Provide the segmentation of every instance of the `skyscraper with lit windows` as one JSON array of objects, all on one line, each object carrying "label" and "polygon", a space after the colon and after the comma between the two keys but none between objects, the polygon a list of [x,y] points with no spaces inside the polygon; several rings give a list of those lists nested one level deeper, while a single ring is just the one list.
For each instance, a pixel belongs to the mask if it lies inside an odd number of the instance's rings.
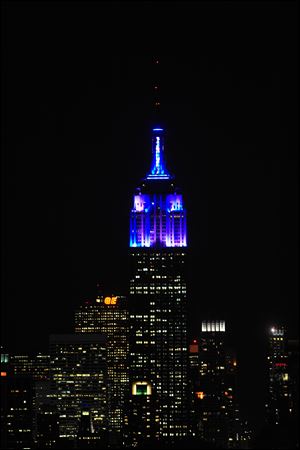
[{"label": "skyscraper with lit windows", "polygon": [[21,378],[22,379],[26,378],[30,381],[32,386],[31,390],[32,396],[32,416],[33,438],[36,447],[41,447],[46,448],[54,446],[58,435],[58,424],[57,426],[58,416],[55,407],[54,397],[51,390],[50,373],[50,355],[42,354],[38,353],[37,355],[11,355],[10,360],[11,371],[15,379]]},{"label": "skyscraper with lit windows", "polygon": [[246,427],[241,425],[236,395],[236,375],[237,361],[234,353],[227,348],[226,341],[225,320],[206,320],[202,322],[200,336],[189,345],[189,362],[191,378],[192,396],[191,407],[192,433],[206,441],[221,448],[239,448],[249,442]]},{"label": "skyscraper with lit windows", "polygon": [[50,354],[51,358],[50,369],[51,382],[57,410],[59,427],[58,432],[58,447],[73,447],[83,442],[84,446],[105,446],[107,442],[107,420],[108,416],[107,403],[107,374],[106,351],[106,337],[100,334],[66,334],[62,335],[50,335]]},{"label": "skyscraper with lit windows", "polygon": [[[130,354],[130,380],[132,388],[132,402],[134,396],[149,396],[149,423],[145,425],[145,439],[163,439],[169,443],[188,434],[187,414],[187,303],[186,280],[187,239],[186,226],[186,214],[182,194],[176,186],[173,177],[166,168],[164,153],[164,129],[157,127],[152,129],[152,164],[150,172],[137,188],[134,194],[130,220]],[[156,410],[157,417],[154,418],[159,427],[152,427],[150,418],[152,409]],[[141,383],[147,383],[152,388],[138,391],[133,388]],[[151,402],[158,406],[153,408]],[[134,401],[135,408],[138,402]]]},{"label": "skyscraper with lit windows", "polygon": [[268,359],[269,382],[268,385],[268,401],[266,405],[267,415],[268,422],[273,425],[281,425],[286,423],[290,418],[292,411],[292,399],[290,385],[290,380],[288,362],[286,331],[284,327],[275,325],[271,327],[269,332]]},{"label": "skyscraper with lit windows", "polygon": [[125,395],[128,389],[128,363],[129,341],[128,337],[129,331],[129,316],[126,297],[117,295],[97,295],[96,299],[85,301],[75,312],[75,333],[102,333],[106,338],[107,360],[107,377],[108,437],[110,447],[120,446],[123,441],[123,432]]},{"label": "skyscraper with lit windows", "polygon": [[33,439],[33,385],[31,377],[26,373],[21,375],[13,373],[12,367],[10,363],[10,355],[3,353],[1,348],[1,439],[1,449],[18,449],[33,448],[34,444]]}]

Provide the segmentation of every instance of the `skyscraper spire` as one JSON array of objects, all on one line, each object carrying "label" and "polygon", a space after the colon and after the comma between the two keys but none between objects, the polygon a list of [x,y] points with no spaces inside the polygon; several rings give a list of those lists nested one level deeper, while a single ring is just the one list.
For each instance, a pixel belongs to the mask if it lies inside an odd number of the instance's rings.
[{"label": "skyscraper spire", "polygon": [[132,388],[129,400],[128,416],[125,421],[128,425],[129,446],[146,445],[156,439],[160,442],[172,446],[176,439],[188,437],[188,398],[187,357],[187,320],[186,257],[187,253],[186,212],[182,196],[179,190],[174,187],[173,176],[169,174],[164,159],[164,127],[159,118],[160,104],[160,91],[158,81],[159,59],[155,59],[154,110],[155,116],[152,126],[152,163],[150,172],[137,188],[134,195],[130,218],[130,301],[130,336],[129,345],[130,383]]},{"label": "skyscraper spire", "polygon": [[164,156],[164,132],[163,128],[159,127],[154,127],[152,130],[152,159],[151,170],[146,179],[170,179],[171,176],[166,167]]},{"label": "skyscraper spire", "polygon": [[161,73],[160,66],[160,61],[159,57],[153,57],[153,110],[152,133],[152,160],[150,173],[148,174],[147,179],[168,179],[172,178],[170,174],[167,170],[164,155],[164,128],[161,122],[161,98],[160,77]]}]

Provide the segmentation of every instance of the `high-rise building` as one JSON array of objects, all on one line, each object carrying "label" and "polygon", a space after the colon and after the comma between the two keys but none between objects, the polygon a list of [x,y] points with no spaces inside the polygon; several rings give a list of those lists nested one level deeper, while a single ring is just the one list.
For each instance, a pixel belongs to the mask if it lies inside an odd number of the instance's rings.
[{"label": "high-rise building", "polygon": [[56,448],[59,435],[59,415],[57,405],[57,398],[49,376],[49,380],[34,381],[34,431],[33,435],[34,435],[35,448],[40,448],[44,449],[49,448]]},{"label": "high-rise building", "polygon": [[296,340],[288,340],[286,327],[281,324],[275,324],[269,328],[266,336],[268,340],[267,357],[266,364],[268,372],[267,394],[265,414],[265,425],[260,434],[256,435],[255,442],[256,448],[299,448],[299,427],[298,423],[299,387],[299,342]]},{"label": "high-rise building", "polygon": [[[290,380],[290,397],[291,401],[290,404],[291,414],[297,424],[299,420],[299,339],[289,339],[287,342],[288,364],[288,372]],[[299,443],[299,437],[298,440]]]},{"label": "high-rise building", "polygon": [[34,448],[33,433],[33,384],[32,379],[28,374],[14,375],[10,362],[10,358],[8,354],[2,353],[1,356],[1,448],[6,449],[30,449]]},{"label": "high-rise building", "polygon": [[193,339],[190,343],[188,348],[189,350],[188,382],[189,392],[189,419],[191,430],[191,435],[194,437],[202,437],[202,431],[200,419],[200,415],[197,407],[198,403],[197,400],[200,396],[199,392],[200,380],[200,370],[199,347],[199,339]]},{"label": "high-rise building", "polygon": [[237,362],[234,353],[226,348],[225,335],[225,321],[219,320],[208,320],[202,322],[202,327],[200,337],[193,340],[189,347],[189,363],[193,398],[191,403],[192,419],[192,433],[195,435],[208,442],[224,448],[237,448],[244,439],[240,423],[239,411],[236,399],[236,372]]},{"label": "high-rise building", "polygon": [[[50,335],[50,350],[51,360],[50,371],[58,414],[59,428],[59,441],[61,447],[78,445],[88,447],[97,446],[105,446],[107,442],[107,375],[106,352],[106,338],[100,334],[68,334],[64,335]],[[88,429],[83,426],[83,422],[90,424]],[[89,420],[85,420],[88,415]]]},{"label": "high-rise building", "polygon": [[48,355],[39,353],[33,356],[25,355],[11,355],[10,362],[13,374],[16,376],[24,376],[22,375],[31,376],[34,381],[50,380],[49,379],[50,359],[50,355]]},{"label": "high-rise building", "polygon": [[267,413],[267,419],[270,425],[282,425],[288,421],[292,412],[292,403],[291,382],[289,374],[288,362],[287,341],[285,327],[275,325],[270,328],[269,334],[268,357],[268,370],[269,374],[268,393],[268,400],[266,405]]},{"label": "high-rise building", "polygon": [[1,432],[0,437],[1,441],[1,448],[8,448],[8,423],[7,416],[9,409],[9,404],[8,397],[9,387],[8,380],[10,375],[9,358],[8,353],[5,353],[4,349],[1,345],[1,363],[0,368],[1,372],[0,375],[0,388],[1,400],[0,404],[1,412],[1,417],[0,426]]},{"label": "high-rise building", "polygon": [[75,333],[100,333],[106,336],[107,358],[107,389],[108,411],[108,423],[109,443],[111,447],[120,446],[123,441],[124,406],[125,400],[125,396],[128,390],[129,383],[128,374],[128,362],[129,342],[128,338],[129,330],[129,316],[126,297],[117,295],[112,295],[108,296],[98,295],[94,301],[85,301],[75,313]]},{"label": "high-rise building", "polygon": [[[135,393],[131,395],[131,402],[137,409],[139,402],[145,408],[148,403],[149,417],[156,408],[158,428],[150,426],[151,420],[144,425],[148,431],[145,437],[162,439],[171,442],[188,434],[187,414],[187,366],[188,362],[187,343],[187,314],[186,269],[187,248],[186,213],[182,195],[174,183],[174,179],[167,170],[164,157],[164,129],[157,127],[152,129],[152,162],[151,171],[141,183],[134,195],[130,223],[130,386],[132,387],[144,383],[152,388],[141,391],[141,395],[149,396],[148,402],[137,401]],[[152,403],[156,403],[155,409]]]},{"label": "high-rise building", "polygon": [[35,444],[38,448],[49,448],[55,445],[58,434],[58,429],[57,425],[58,417],[51,389],[50,378],[50,355],[39,354],[33,356],[25,355],[12,355],[10,359],[11,371],[14,378],[29,379],[31,384],[32,404],[32,418],[33,440]]},{"label": "high-rise building", "polygon": [[125,446],[133,447],[146,445],[147,449],[148,447],[156,444],[159,437],[159,402],[152,390],[152,385],[146,381],[132,382],[130,395],[128,396],[125,415],[124,438],[124,442]]}]

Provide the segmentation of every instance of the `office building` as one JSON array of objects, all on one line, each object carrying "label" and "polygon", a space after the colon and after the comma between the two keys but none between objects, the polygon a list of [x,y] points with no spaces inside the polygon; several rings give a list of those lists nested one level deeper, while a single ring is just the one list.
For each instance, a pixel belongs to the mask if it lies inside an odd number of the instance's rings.
[{"label": "office building", "polygon": [[[99,334],[68,334],[64,335],[50,335],[50,351],[51,359],[50,372],[53,392],[55,396],[56,408],[58,412],[59,428],[59,443],[60,447],[69,446],[75,446],[82,438],[86,439],[85,446],[105,446],[107,442],[107,419],[108,415],[107,404],[107,375],[106,352],[106,342],[105,337]],[[83,436],[82,431],[82,419],[84,415],[89,416],[90,429]]]},{"label": "office building", "polygon": [[298,423],[299,419],[299,339],[289,339],[287,342],[288,366],[288,372],[290,380],[290,403],[289,407],[291,410],[290,412],[296,423]]},{"label": "office building", "polygon": [[267,416],[267,420],[270,425],[281,425],[288,422],[293,411],[291,383],[288,364],[289,362],[287,347],[286,331],[284,327],[279,325],[275,325],[270,328],[268,336],[268,353],[267,357],[268,361],[268,400],[266,406]]},{"label": "office building", "polygon": [[12,376],[18,378],[27,378],[31,382],[32,404],[32,425],[33,439],[35,446],[46,448],[54,446],[57,438],[57,414],[55,410],[50,387],[50,355],[38,353],[37,355],[11,355],[10,361]]},{"label": "office building", "polygon": [[[151,385],[151,394],[144,393],[148,398],[149,416],[153,410],[152,402],[157,402],[158,428],[148,429],[149,440],[154,437],[172,443],[178,438],[184,437],[188,434],[187,406],[187,366],[188,362],[187,341],[187,314],[186,269],[187,248],[186,215],[182,194],[175,184],[174,178],[166,169],[164,150],[164,129],[157,127],[152,129],[152,164],[150,172],[135,191],[130,221],[130,384],[145,382]],[[137,408],[136,399],[131,394],[131,399]]]},{"label": "office building", "polygon": [[119,446],[123,441],[124,408],[125,396],[129,388],[128,367],[128,362],[129,342],[128,338],[129,332],[129,316],[126,297],[117,295],[110,295],[108,296],[98,295],[96,299],[92,301],[85,301],[75,313],[75,333],[101,333],[106,337],[107,359],[107,390],[108,412],[108,424],[109,442],[111,447]]},{"label": "office building", "polygon": [[159,404],[155,395],[152,391],[152,387],[150,383],[146,381],[137,381],[131,384],[131,392],[127,399],[125,414],[124,433],[124,445],[130,447],[144,446],[157,445],[157,441],[159,438]]},{"label": "office building", "polygon": [[239,448],[244,435],[241,428],[238,406],[236,396],[236,373],[237,361],[234,352],[227,349],[225,337],[226,336],[225,321],[219,320],[207,320],[202,322],[201,332],[200,336],[193,340],[189,347],[189,363],[192,391],[191,413],[192,421],[192,434],[210,443],[223,448]]},{"label": "office building", "polygon": [[33,433],[33,385],[32,378],[26,374],[20,376],[13,373],[9,354],[1,353],[1,448],[6,449],[30,449],[34,448]]}]

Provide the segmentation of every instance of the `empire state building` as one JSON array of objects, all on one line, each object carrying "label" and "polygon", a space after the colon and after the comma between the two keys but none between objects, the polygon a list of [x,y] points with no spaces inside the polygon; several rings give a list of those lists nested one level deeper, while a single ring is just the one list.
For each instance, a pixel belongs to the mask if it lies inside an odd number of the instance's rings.
[{"label": "empire state building", "polygon": [[186,267],[187,248],[186,215],[182,194],[174,182],[174,177],[167,171],[164,155],[164,129],[158,127],[152,129],[152,163],[150,172],[137,188],[133,198],[130,222],[130,358],[131,410],[131,437],[132,445],[138,445],[141,437],[163,440],[171,443],[178,438],[186,436],[188,432],[187,417],[187,357],[187,314]]}]

